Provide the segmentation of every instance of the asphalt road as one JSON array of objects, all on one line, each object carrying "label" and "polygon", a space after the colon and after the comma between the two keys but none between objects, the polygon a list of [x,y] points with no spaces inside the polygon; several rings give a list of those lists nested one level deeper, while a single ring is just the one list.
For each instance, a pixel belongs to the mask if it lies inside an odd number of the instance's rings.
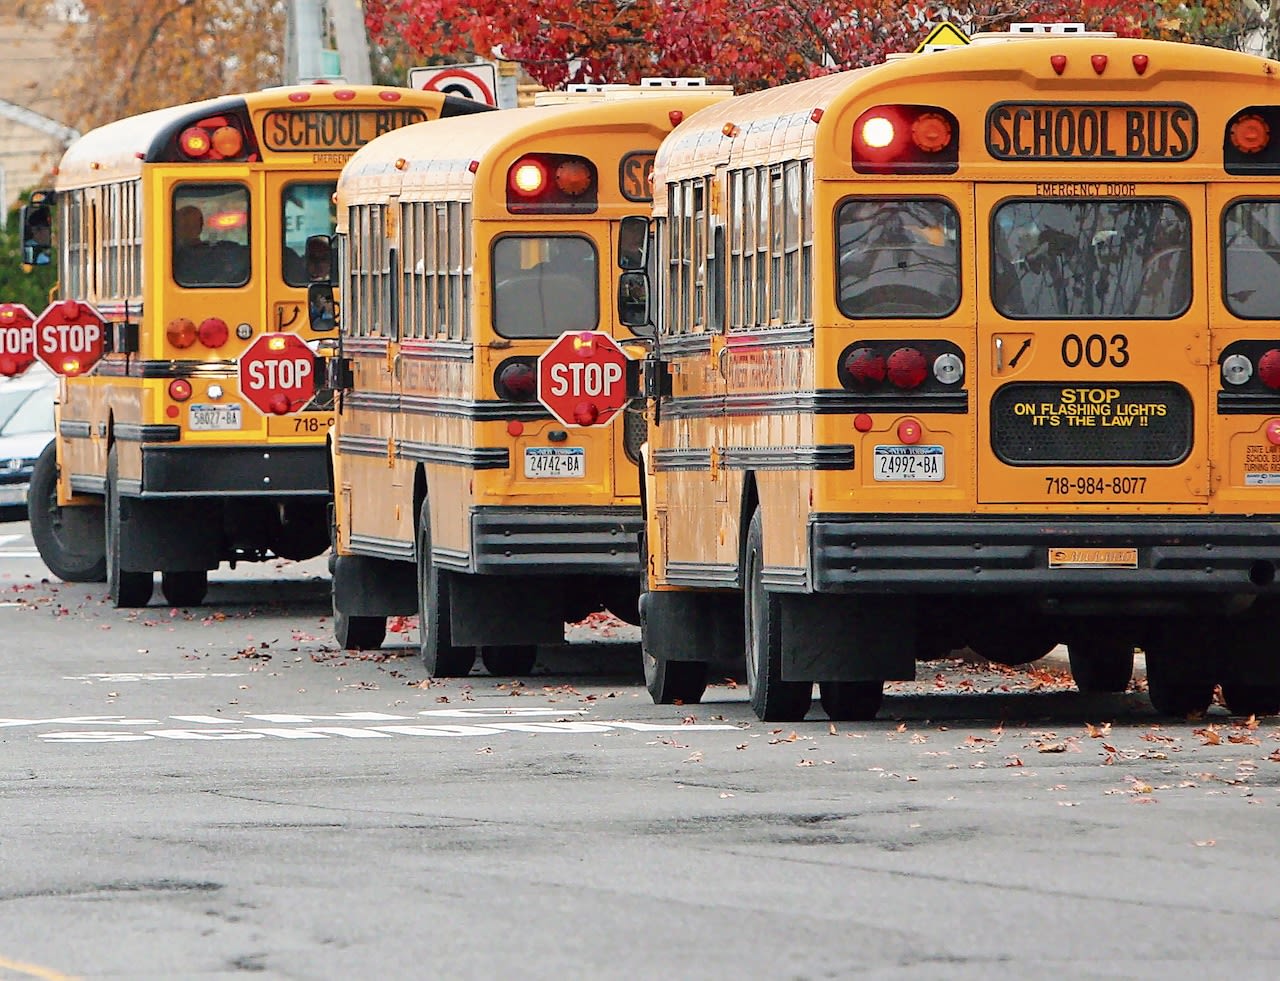
[{"label": "asphalt road", "polygon": [[1251,724],[1216,709],[1204,720],[1172,724],[1155,716],[1144,694],[1080,696],[1059,669],[989,671],[957,660],[922,665],[919,682],[893,686],[875,723],[830,725],[816,703],[805,723],[781,726],[756,722],[742,688],[720,683],[700,706],[653,706],[643,688],[633,630],[606,622],[573,630],[573,645],[544,649],[535,677],[426,681],[412,651],[412,630],[382,653],[353,656],[332,648],[322,561],[222,570],[203,608],[112,611],[101,587],[50,582],[20,522],[0,526],[0,981],[34,978],[736,978],[1271,977],[1280,954],[1280,863],[1274,843],[1280,792],[1280,720]]}]

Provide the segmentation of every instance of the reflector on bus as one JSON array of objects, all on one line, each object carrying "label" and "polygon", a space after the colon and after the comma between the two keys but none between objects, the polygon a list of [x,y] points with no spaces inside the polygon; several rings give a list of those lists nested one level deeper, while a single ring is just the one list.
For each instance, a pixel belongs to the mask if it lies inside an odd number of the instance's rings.
[{"label": "reflector on bus", "polygon": [[525,154],[509,168],[507,180],[507,209],[512,214],[587,214],[596,212],[598,202],[598,174],[595,164],[587,158],[575,155],[547,153]]}]

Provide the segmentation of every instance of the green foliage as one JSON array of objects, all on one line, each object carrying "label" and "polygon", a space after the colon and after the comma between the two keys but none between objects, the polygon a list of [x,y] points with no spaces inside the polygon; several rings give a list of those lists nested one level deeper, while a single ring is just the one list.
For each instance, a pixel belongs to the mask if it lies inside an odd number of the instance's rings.
[{"label": "green foliage", "polygon": [[13,209],[0,229],[0,302],[23,303],[37,316],[47,305],[50,291],[56,280],[56,267],[51,265],[36,267],[29,273],[24,271],[21,262],[21,239],[18,224],[18,210]]}]

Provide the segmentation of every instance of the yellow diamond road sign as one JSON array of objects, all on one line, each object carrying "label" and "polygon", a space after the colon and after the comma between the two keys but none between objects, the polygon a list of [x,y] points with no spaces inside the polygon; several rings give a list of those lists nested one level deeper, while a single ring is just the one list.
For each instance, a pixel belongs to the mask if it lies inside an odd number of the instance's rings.
[{"label": "yellow diamond road sign", "polygon": [[969,45],[970,39],[960,28],[949,22],[942,22],[933,28],[921,44],[915,49],[915,53],[921,53],[947,47]]}]

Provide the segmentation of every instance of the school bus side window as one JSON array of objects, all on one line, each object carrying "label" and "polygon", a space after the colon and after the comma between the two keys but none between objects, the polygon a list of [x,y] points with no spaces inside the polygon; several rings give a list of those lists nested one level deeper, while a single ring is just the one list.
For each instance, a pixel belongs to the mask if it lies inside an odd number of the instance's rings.
[{"label": "school bus side window", "polygon": [[243,286],[249,281],[251,270],[249,239],[249,193],[247,188],[234,184],[192,184],[178,185],[174,191],[171,216],[173,235],[172,269],[175,282],[180,286],[190,288],[222,288]]},{"label": "school bus side window", "polygon": [[959,300],[960,286],[958,216],[950,203],[936,199],[856,199],[847,201],[837,210],[836,227],[838,250],[838,306],[850,318],[944,317],[954,310]]},{"label": "school bus side window", "polygon": [[1274,319],[1280,316],[1280,200],[1249,200],[1235,202],[1225,210],[1223,226],[1224,280],[1225,303],[1232,313],[1241,318],[1259,318]]},{"label": "school bus side window", "polygon": [[1181,203],[1162,199],[1075,201],[1008,200],[995,210],[992,223],[992,298],[999,312],[1011,318],[1078,319],[1113,318],[1170,319],[1185,313],[1191,298],[1191,241],[1189,216]]},{"label": "school bus side window", "polygon": [[287,184],[282,191],[281,214],[283,275],[286,283],[292,286],[305,286],[311,282],[328,280],[330,271],[328,252],[322,253],[317,249],[311,254],[307,254],[307,240],[313,236],[333,236],[336,223],[336,214],[333,199],[336,181],[297,183]]},{"label": "school bus side window", "polygon": [[515,338],[553,338],[568,330],[593,330],[598,324],[598,258],[592,241],[580,236],[557,235],[553,236],[504,236],[493,245],[493,326],[498,335]]}]

